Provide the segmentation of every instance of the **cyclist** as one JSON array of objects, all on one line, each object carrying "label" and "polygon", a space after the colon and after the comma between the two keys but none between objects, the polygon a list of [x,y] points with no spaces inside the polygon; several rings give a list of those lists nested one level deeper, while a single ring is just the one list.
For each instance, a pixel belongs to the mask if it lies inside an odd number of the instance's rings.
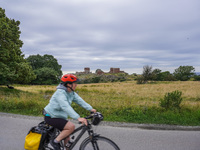
[{"label": "cyclist", "polygon": [[68,116],[69,116],[74,119],[77,120],[83,124],[87,125],[87,121],[85,118],[81,118],[78,113],[76,113],[74,109],[71,107],[71,103],[74,102],[78,104],[85,109],[95,113],[97,111],[96,110],[92,108],[92,106],[87,103],[75,92],[73,91],[77,88],[77,83],[79,80],[75,75],[71,74],[64,74],[61,79],[61,83],[57,86],[57,90],[56,91],[52,96],[48,104],[44,109],[45,115],[45,120],[48,124],[53,126],[61,131],[59,135],[54,139],[50,141],[50,143],[55,150],[60,150],[59,146],[59,142],[65,138],[65,140],[64,144],[66,145],[67,141],[68,143],[69,138],[67,138],[66,137],[70,135],[74,130],[75,129],[75,125],[71,122],[67,120]]}]

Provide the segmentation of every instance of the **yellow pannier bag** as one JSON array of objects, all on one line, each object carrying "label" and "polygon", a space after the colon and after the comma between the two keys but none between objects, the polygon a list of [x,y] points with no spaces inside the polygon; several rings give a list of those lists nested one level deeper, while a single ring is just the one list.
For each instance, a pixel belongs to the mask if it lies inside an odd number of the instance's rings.
[{"label": "yellow pannier bag", "polygon": [[43,134],[37,133],[30,131],[27,135],[25,139],[24,149],[25,148],[27,150],[38,150],[39,148],[40,143],[42,135]]},{"label": "yellow pannier bag", "polygon": [[52,129],[52,127],[45,123],[47,122],[43,121],[38,124],[38,125],[31,128],[25,138],[25,142],[24,147],[26,150],[43,150],[45,145],[44,146],[45,141],[48,131]]}]

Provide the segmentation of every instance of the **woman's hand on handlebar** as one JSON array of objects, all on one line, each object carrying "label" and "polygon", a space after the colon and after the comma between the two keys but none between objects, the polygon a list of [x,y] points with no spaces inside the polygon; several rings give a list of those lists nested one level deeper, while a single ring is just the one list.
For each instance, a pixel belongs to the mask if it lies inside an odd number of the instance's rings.
[{"label": "woman's hand on handlebar", "polygon": [[[89,119],[91,116],[88,117],[88,118],[86,117],[86,118],[78,118],[78,121],[83,124],[85,124],[87,126],[88,125],[88,120],[87,119]],[[92,109],[89,111],[93,113],[96,113],[96,109]],[[87,119],[86,119],[87,118]]]},{"label": "woman's hand on handlebar", "polygon": [[91,109],[90,111],[94,113],[98,112],[95,110],[97,109]]},{"label": "woman's hand on handlebar", "polygon": [[87,127],[88,123],[87,119],[83,118],[78,118],[78,121],[81,122],[81,123],[86,125]]}]

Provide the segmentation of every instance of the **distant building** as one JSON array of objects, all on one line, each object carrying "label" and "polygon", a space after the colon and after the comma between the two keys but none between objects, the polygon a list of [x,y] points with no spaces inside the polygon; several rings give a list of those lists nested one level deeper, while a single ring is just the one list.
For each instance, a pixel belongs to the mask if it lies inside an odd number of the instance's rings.
[{"label": "distant building", "polygon": [[90,68],[86,67],[88,68],[84,68],[84,72],[87,74],[91,73],[90,70]]},{"label": "distant building", "polygon": [[[110,71],[109,72],[105,72],[100,69],[97,69],[95,73],[99,75],[101,75],[105,73],[126,73],[124,71],[120,71],[120,68],[110,68]],[[85,67],[83,72],[76,72],[76,75],[90,74],[93,72],[90,72],[90,68],[89,67]]]},{"label": "distant building", "polygon": [[90,68],[89,67],[85,67],[87,68],[84,68],[84,72],[76,72],[77,75],[87,74],[91,74],[93,72],[90,72]]},{"label": "distant building", "polygon": [[124,71],[120,71],[120,68],[110,68],[110,72],[108,73],[126,73]]}]

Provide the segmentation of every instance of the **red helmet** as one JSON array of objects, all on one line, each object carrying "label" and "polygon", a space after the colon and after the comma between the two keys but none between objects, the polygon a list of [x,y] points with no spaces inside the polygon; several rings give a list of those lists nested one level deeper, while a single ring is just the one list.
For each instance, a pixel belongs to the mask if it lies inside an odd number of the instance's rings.
[{"label": "red helmet", "polygon": [[71,74],[66,74],[62,76],[61,81],[66,84],[67,83],[72,83],[80,81],[79,80],[75,75]]}]

